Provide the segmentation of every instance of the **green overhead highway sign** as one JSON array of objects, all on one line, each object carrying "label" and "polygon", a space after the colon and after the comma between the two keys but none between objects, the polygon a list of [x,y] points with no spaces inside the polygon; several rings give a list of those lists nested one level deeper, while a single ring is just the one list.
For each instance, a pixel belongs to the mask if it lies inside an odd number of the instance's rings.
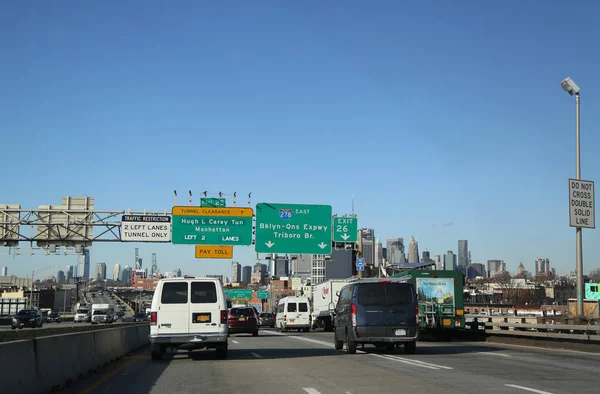
[{"label": "green overhead highway sign", "polygon": [[333,240],[336,242],[349,242],[347,243],[357,242],[358,236],[358,222],[357,218],[353,217],[334,217],[333,220]]},{"label": "green overhead highway sign", "polygon": [[259,203],[256,207],[256,242],[255,249],[257,253],[324,254],[330,254],[332,249],[332,207],[328,205],[289,204],[273,203]]},{"label": "green overhead highway sign", "polygon": [[231,299],[252,299],[253,297],[252,290],[248,289],[225,289],[225,296]]},{"label": "green overhead highway sign", "polygon": [[257,298],[262,299],[267,299],[269,298],[269,294],[268,291],[262,290],[258,290],[257,293]]},{"label": "green overhead highway sign", "polygon": [[208,245],[251,245],[253,227],[252,223],[253,213],[252,208],[218,208],[183,206],[178,206],[172,208],[172,244],[179,244]]},{"label": "green overhead highway sign", "polygon": [[200,201],[200,206],[203,207],[226,207],[226,199],[224,198],[201,198]]}]

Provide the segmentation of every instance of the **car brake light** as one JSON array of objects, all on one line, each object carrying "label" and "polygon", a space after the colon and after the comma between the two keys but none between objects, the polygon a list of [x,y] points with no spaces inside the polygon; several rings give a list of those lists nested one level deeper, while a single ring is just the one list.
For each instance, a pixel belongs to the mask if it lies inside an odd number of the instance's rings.
[{"label": "car brake light", "polygon": [[352,321],[352,326],[355,327],[356,327],[357,321],[357,309],[355,304],[353,304],[351,305]]},{"label": "car brake light", "polygon": [[227,324],[228,316],[227,310],[221,310],[221,319],[220,323],[223,324]]},{"label": "car brake light", "polygon": [[380,280],[379,283],[382,283],[387,284],[392,283],[391,280]]},{"label": "car brake light", "polygon": [[150,321],[151,325],[156,325],[157,323],[157,312],[151,312],[150,315]]},{"label": "car brake light", "polygon": [[417,303],[416,308],[415,314],[416,318],[416,326],[419,327],[419,317],[418,319],[419,313],[419,306]]}]

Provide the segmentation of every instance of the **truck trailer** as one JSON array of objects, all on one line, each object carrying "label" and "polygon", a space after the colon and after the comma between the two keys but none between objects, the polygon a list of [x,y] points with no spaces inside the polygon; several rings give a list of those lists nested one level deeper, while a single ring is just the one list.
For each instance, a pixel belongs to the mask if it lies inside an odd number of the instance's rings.
[{"label": "truck trailer", "polygon": [[464,312],[464,295],[463,291],[465,279],[461,272],[449,270],[432,270],[410,269],[391,276],[396,278],[405,276],[409,277],[408,282],[414,284],[416,289],[419,303],[419,325],[422,333],[430,334],[436,338],[446,340],[451,339],[455,331],[464,330],[465,325]]},{"label": "truck trailer", "polygon": [[313,286],[312,291],[313,323],[312,327],[313,329],[321,327],[326,331],[333,331],[333,321],[330,309],[330,305],[336,306],[341,288],[348,283],[347,279],[331,279]]}]

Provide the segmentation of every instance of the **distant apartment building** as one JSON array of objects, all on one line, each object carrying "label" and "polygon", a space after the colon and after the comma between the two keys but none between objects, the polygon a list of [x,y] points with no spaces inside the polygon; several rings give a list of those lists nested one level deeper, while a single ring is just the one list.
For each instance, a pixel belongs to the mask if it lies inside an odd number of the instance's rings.
[{"label": "distant apartment building", "polygon": [[96,270],[95,279],[98,280],[105,280],[106,278],[106,264],[103,262],[99,262],[101,263],[96,263]]},{"label": "distant apartment building", "polygon": [[231,282],[234,283],[239,283],[241,282],[241,278],[242,268],[241,264],[237,262],[232,262],[231,268],[232,270]]},{"label": "distant apartment building", "polygon": [[386,240],[387,248],[387,255],[386,259],[389,263],[393,264],[398,263],[405,263],[405,255],[404,238],[390,238]]},{"label": "distant apartment building", "polygon": [[113,280],[117,281],[121,280],[120,279],[119,275],[121,270],[121,265],[118,263],[116,263],[113,268]]},{"label": "distant apartment building", "polygon": [[364,259],[366,265],[374,265],[376,262],[376,241],[374,233],[374,229],[366,228],[360,228],[358,234],[358,246]]},{"label": "distant apartment building", "polygon": [[8,276],[8,268],[4,266],[2,267],[0,267],[0,276]]},{"label": "distant apartment building", "polygon": [[466,272],[466,269],[470,262],[469,259],[468,240],[459,240],[458,243],[458,270],[463,271],[461,272]]},{"label": "distant apartment building", "polygon": [[552,273],[550,267],[550,262],[548,258],[537,258],[535,262],[535,269],[536,267],[535,274],[538,275],[547,275]]},{"label": "distant apartment building", "polygon": [[446,254],[445,254],[443,258],[443,262],[444,270],[457,270],[457,256],[450,250],[448,250]]},{"label": "distant apartment building", "polygon": [[487,260],[487,265],[488,277],[491,278],[495,277],[496,275],[501,273],[506,272],[506,266],[503,260]]},{"label": "distant apartment building", "polygon": [[478,263],[473,263],[468,266],[466,275],[468,279],[473,279],[477,277],[486,277],[486,272],[484,264]]}]

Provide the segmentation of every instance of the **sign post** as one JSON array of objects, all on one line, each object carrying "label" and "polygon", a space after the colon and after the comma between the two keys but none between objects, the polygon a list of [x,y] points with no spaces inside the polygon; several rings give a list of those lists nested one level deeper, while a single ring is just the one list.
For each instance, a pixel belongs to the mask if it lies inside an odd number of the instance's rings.
[{"label": "sign post", "polygon": [[595,207],[594,182],[590,181],[573,179],[569,179],[569,209],[570,227],[595,229]]},{"label": "sign post", "polygon": [[355,217],[334,217],[333,220],[333,238],[334,242],[342,243],[343,242],[350,243],[357,242],[358,238],[358,219]]},{"label": "sign post", "polygon": [[255,249],[257,253],[321,254],[331,254],[332,246],[332,207],[328,205],[289,204],[271,203],[259,203],[256,207],[256,242]]},{"label": "sign post", "polygon": [[121,221],[121,242],[171,242],[171,216],[137,215],[123,215]]},{"label": "sign post", "polygon": [[175,206],[172,210],[173,219],[172,242],[174,244],[213,245],[252,245],[252,224],[253,212],[252,208],[215,208],[203,207]]}]

